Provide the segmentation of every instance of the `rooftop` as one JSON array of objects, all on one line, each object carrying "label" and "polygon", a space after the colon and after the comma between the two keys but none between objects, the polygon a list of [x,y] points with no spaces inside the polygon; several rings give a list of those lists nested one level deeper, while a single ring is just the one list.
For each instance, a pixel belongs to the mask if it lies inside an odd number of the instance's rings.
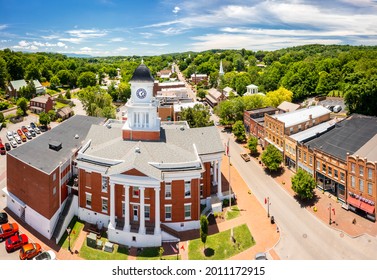
[{"label": "rooftop", "polygon": [[42,103],[46,103],[51,96],[46,94],[46,95],[37,96],[31,99],[30,101],[32,101]]},{"label": "rooftop", "polygon": [[287,101],[283,101],[278,107],[278,109],[283,111],[286,112],[292,112],[297,110],[300,106],[299,104],[292,103]]},{"label": "rooftop", "polygon": [[367,158],[368,162],[369,161],[377,162],[377,134],[374,136],[358,150],[354,153],[354,156],[358,156],[363,158]]},{"label": "rooftop", "polygon": [[[336,123],[334,128],[331,130],[310,141],[306,142],[306,145],[320,150],[326,153],[337,157],[345,161],[347,156],[347,153],[354,154],[376,135],[377,131],[377,117],[367,116],[355,114],[340,122]],[[362,151],[367,151],[363,149]]]},{"label": "rooftop", "polygon": [[[56,127],[32,140],[8,152],[8,155],[12,156],[48,174],[49,174],[56,169],[60,162],[64,162],[70,158],[75,151],[75,150],[80,148],[92,124],[98,125],[103,122],[103,118],[92,117],[79,115],[76,115],[63,122]],[[62,148],[58,151],[50,149],[49,144],[55,141],[62,143]]]},{"label": "rooftop", "polygon": [[276,115],[272,115],[272,117],[284,123],[286,128],[298,124],[302,123],[309,120],[310,118],[315,119],[321,116],[323,116],[327,114],[330,114],[331,111],[322,106],[312,106],[314,107],[300,109],[295,111]]},{"label": "rooftop", "polygon": [[314,126],[303,131],[299,132],[295,134],[290,135],[289,137],[298,142],[302,142],[311,138],[317,135],[322,134],[327,131],[334,127],[336,122],[335,120],[331,120]]},{"label": "rooftop", "polygon": [[269,106],[267,107],[259,108],[248,111],[247,112],[251,114],[255,114],[266,113],[278,111],[278,109],[274,107]]},{"label": "rooftop", "polygon": [[154,82],[154,78],[153,78],[149,69],[145,64],[140,64],[136,69],[133,74],[132,78],[131,78],[130,82]]}]

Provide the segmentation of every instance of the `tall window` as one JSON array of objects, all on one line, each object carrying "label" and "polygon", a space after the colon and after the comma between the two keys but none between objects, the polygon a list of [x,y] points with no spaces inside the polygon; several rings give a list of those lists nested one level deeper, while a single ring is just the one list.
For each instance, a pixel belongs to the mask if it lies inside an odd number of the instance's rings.
[{"label": "tall window", "polygon": [[102,204],[102,212],[107,213],[108,211],[108,199],[106,198],[101,198]]},{"label": "tall window", "polygon": [[350,176],[351,178],[351,187],[354,188],[355,188],[355,177],[354,176]]},{"label": "tall window", "polygon": [[372,179],[373,175],[372,176],[373,172],[372,168],[368,168],[368,179]]},{"label": "tall window", "polygon": [[338,179],[338,170],[336,169],[334,169],[334,178],[337,179]]},{"label": "tall window", "polygon": [[359,179],[359,189],[362,193],[364,190],[364,181],[361,179]]},{"label": "tall window", "polygon": [[370,182],[368,182],[368,194],[371,195],[373,194],[372,183]]},{"label": "tall window", "polygon": [[317,159],[316,164],[317,171],[318,170],[320,170],[320,163]]},{"label": "tall window", "polygon": [[326,165],[324,164],[322,164],[322,172],[326,173]]},{"label": "tall window", "polygon": [[312,166],[313,162],[313,157],[311,156],[309,156],[309,165]]},{"label": "tall window", "polygon": [[131,193],[133,193],[133,197],[139,197],[139,187],[132,187],[133,192]]},{"label": "tall window", "polygon": [[303,154],[303,159],[306,164],[306,157],[307,155],[305,151]]},{"label": "tall window", "polygon": [[86,193],[86,206],[87,208],[91,208],[92,202],[92,194],[88,193]]},{"label": "tall window", "polygon": [[170,183],[165,183],[165,199],[171,199],[172,196],[171,191],[171,183],[169,182]]},{"label": "tall window", "polygon": [[359,176],[362,177],[363,177],[364,173],[364,169],[363,166],[359,166]]},{"label": "tall window", "polygon": [[144,212],[145,220],[150,220],[150,207],[149,205],[145,205],[144,208]]},{"label": "tall window", "polygon": [[354,173],[355,173],[355,163],[351,163],[351,172]]},{"label": "tall window", "polygon": [[165,220],[167,221],[171,221],[172,219],[172,206],[170,205],[165,205]]},{"label": "tall window", "polygon": [[122,205],[122,217],[125,217],[125,203],[123,200]]},{"label": "tall window", "polygon": [[185,181],[185,198],[191,197],[191,182],[189,181]]},{"label": "tall window", "polygon": [[340,172],[340,179],[343,183],[345,180],[345,174],[342,172]]},{"label": "tall window", "polygon": [[191,204],[186,204],[184,205],[184,209],[185,213],[184,214],[185,220],[187,219],[191,219]]},{"label": "tall window", "polygon": [[102,177],[102,192],[105,192],[106,193],[108,189],[108,178],[103,176]]},{"label": "tall window", "polygon": [[328,166],[328,175],[331,176],[332,176],[332,167]]},{"label": "tall window", "polygon": [[202,183],[200,183],[200,198],[203,198],[203,196],[204,184]]},{"label": "tall window", "polygon": [[301,159],[301,149],[300,151],[299,149],[298,154],[299,159]]}]

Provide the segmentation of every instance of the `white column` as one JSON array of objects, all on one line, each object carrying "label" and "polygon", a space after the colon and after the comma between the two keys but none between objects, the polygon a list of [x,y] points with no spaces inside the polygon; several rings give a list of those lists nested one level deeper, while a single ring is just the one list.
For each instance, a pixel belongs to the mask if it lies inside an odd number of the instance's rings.
[{"label": "white column", "polygon": [[213,181],[216,186],[218,182],[218,175],[217,168],[218,166],[217,161],[214,161],[213,164]]},{"label": "white column", "polygon": [[217,195],[219,198],[222,194],[222,187],[221,172],[221,160],[218,160],[217,168],[218,176],[217,175],[218,181],[218,191]]},{"label": "white column", "polygon": [[145,209],[144,194],[145,188],[143,187],[139,187],[140,193],[140,219],[139,234],[145,234],[146,230],[145,225]]},{"label": "white column", "polygon": [[113,228],[115,228],[116,225],[115,220],[115,185],[114,183],[110,183],[110,224],[109,226]]},{"label": "white column", "polygon": [[160,224],[160,187],[156,187],[155,189],[154,187],[155,195],[155,224],[154,235],[159,234],[161,233]]},{"label": "white column", "polygon": [[124,188],[125,194],[125,211],[124,226],[123,231],[131,232],[130,231],[130,213],[129,196],[129,192],[130,186],[126,186],[125,184]]}]

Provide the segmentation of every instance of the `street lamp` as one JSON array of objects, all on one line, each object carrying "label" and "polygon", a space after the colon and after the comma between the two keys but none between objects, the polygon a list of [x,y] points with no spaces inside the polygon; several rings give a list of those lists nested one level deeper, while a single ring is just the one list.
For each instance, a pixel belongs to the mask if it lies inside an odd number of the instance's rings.
[{"label": "street lamp", "polygon": [[177,255],[177,261],[179,257],[179,242],[176,243]]},{"label": "street lamp", "polygon": [[329,225],[333,224],[332,223],[331,216],[331,203],[329,203]]},{"label": "street lamp", "polygon": [[69,226],[66,230],[68,235],[68,249],[70,253],[71,251],[71,255],[72,253],[70,246],[70,237],[71,229]]},{"label": "street lamp", "polygon": [[265,197],[265,205],[266,203],[268,207],[268,211],[267,216],[269,219],[270,215],[269,209],[270,203],[269,197],[268,196],[266,199]]}]

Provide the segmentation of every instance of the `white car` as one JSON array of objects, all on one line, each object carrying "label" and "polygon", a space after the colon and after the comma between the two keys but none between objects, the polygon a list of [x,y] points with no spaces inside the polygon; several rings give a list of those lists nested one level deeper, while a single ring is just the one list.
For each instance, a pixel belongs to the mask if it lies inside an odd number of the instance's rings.
[{"label": "white car", "polygon": [[35,260],[56,260],[56,254],[51,250],[47,250],[49,251],[45,251],[41,253],[32,259]]},{"label": "white car", "polygon": [[16,148],[17,146],[17,142],[15,140],[11,140],[13,141],[10,141],[10,146],[11,144],[12,148]]},{"label": "white car", "polygon": [[13,134],[11,131],[7,131],[6,134],[7,139],[10,141],[12,141],[14,139]]},{"label": "white car", "polygon": [[37,134],[40,134],[41,132],[38,127],[35,127],[34,130]]},{"label": "white car", "polygon": [[19,135],[15,135],[17,136],[14,136],[15,141],[19,144],[21,144],[22,140],[20,136]]}]

